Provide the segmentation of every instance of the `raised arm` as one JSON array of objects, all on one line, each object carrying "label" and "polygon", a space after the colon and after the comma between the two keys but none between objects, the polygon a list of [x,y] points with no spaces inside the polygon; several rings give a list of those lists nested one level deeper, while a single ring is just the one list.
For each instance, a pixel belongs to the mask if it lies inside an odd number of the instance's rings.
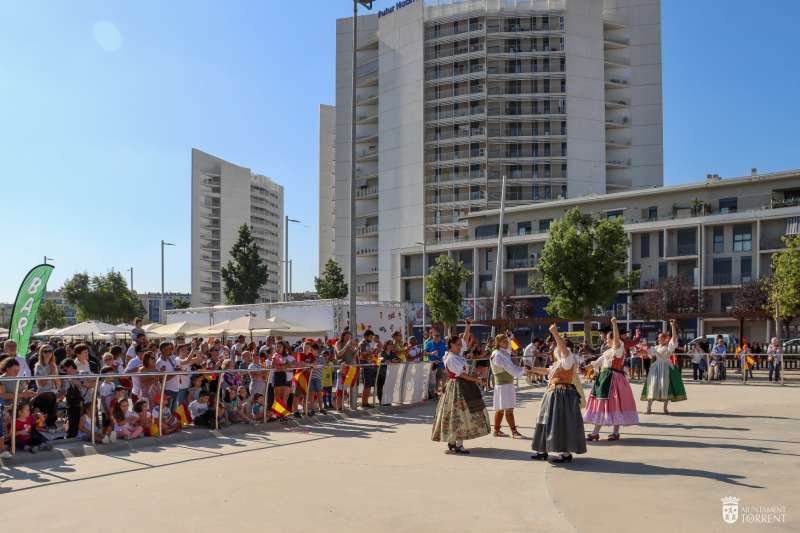
[{"label": "raised arm", "polygon": [[671,332],[671,342],[677,345],[678,343],[678,337],[677,322],[674,318],[670,320]]},{"label": "raised arm", "polygon": [[611,345],[612,348],[616,350],[621,346],[620,336],[619,332],[618,323],[616,317],[611,317],[611,321],[613,332],[613,339]]},{"label": "raised arm", "polygon": [[555,323],[550,326],[549,330],[554,339],[556,343],[556,348],[564,357],[568,352],[568,348],[562,337],[558,331],[556,323]]}]

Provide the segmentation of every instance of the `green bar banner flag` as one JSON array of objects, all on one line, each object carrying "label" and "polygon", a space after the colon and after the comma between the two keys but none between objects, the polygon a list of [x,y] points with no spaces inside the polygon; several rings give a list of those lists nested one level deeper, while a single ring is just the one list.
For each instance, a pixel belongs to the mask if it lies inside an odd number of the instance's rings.
[{"label": "green bar banner flag", "polygon": [[55,266],[47,264],[40,264],[30,270],[24,279],[19,289],[12,314],[9,333],[9,338],[17,342],[17,352],[22,358],[26,356],[33,327],[36,323],[36,316],[50,276]]}]

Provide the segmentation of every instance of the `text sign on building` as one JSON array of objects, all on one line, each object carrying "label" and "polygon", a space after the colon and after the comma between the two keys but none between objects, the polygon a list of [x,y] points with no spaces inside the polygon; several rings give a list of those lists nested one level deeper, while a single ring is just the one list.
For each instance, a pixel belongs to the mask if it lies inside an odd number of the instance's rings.
[{"label": "text sign on building", "polygon": [[413,4],[417,0],[400,0],[394,5],[382,10],[378,10],[378,18],[388,15],[409,5]]}]

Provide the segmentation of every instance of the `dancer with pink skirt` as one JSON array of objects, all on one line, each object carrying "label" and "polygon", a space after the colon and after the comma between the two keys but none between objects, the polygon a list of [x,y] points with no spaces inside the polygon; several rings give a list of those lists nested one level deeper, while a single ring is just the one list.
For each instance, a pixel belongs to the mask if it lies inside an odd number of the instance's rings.
[{"label": "dancer with pink skirt", "polygon": [[590,393],[584,417],[584,422],[594,423],[594,430],[586,436],[586,441],[594,441],[599,439],[599,432],[603,425],[613,425],[613,431],[608,437],[608,441],[616,441],[620,439],[619,426],[638,425],[639,421],[636,403],[629,383],[623,371],[624,355],[624,346],[620,337],[616,317],[611,317],[612,331],[608,333],[607,342],[609,348],[592,364],[601,369]]}]

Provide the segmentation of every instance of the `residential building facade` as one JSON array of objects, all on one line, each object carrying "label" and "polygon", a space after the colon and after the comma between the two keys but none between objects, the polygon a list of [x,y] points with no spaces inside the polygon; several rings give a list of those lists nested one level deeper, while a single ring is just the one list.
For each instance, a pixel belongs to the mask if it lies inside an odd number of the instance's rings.
[{"label": "residential building facade", "polygon": [[337,20],[334,218],[334,255],[349,276],[351,177],[356,201],[356,290],[359,298],[387,300],[393,298],[397,249],[460,240],[468,230],[470,215],[499,206],[501,180],[506,176],[509,206],[661,186],[663,179],[662,144],[660,4],[658,0],[495,0],[432,1],[416,0],[359,18],[356,54],[356,170],[351,175],[352,23],[351,18]]},{"label": "residential building facade", "polygon": [[230,250],[237,240],[240,225],[249,224],[261,258],[268,268],[268,279],[259,292],[258,302],[278,301],[283,291],[283,278],[282,274],[284,223],[284,188],[265,176],[253,173],[249,168],[242,167],[196,149],[192,149],[191,194],[191,282],[192,306],[212,306],[226,303],[220,269],[230,260]]},{"label": "residential building facade", "polygon": [[[147,292],[149,293],[138,293],[136,294],[142,305],[145,311],[142,317],[146,322],[162,322],[161,303],[161,293]],[[164,310],[176,309],[175,302],[181,300],[187,302],[191,302],[191,294],[187,293],[179,293],[171,292],[169,293],[164,293]]]},{"label": "residential building facade", "polygon": [[[682,324],[689,334],[728,333],[738,335],[738,320],[730,315],[736,291],[742,284],[771,275],[771,257],[784,247],[782,236],[800,234],[800,170],[759,175],[754,168],[751,176],[725,179],[710,174],[705,182],[643,190],[622,192],[506,208],[503,223],[502,275],[498,291],[505,299],[526,301],[534,316],[545,316],[546,297],[531,290],[530,281],[541,278],[537,265],[551,222],[562,217],[568,208],[575,206],[598,217],[621,218],[630,243],[627,270],[640,272],[639,285],[633,292],[633,299],[653,290],[659,280],[669,277],[680,277],[703,297],[704,312],[714,316]],[[464,315],[482,319],[491,318],[493,300],[499,226],[499,209],[470,214],[468,228],[458,241],[427,246],[425,258],[429,269],[440,254],[447,254],[462,261],[473,275],[462,289]],[[418,247],[412,247],[394,258],[401,273],[394,281],[393,296],[416,307],[415,320],[421,322],[423,259]],[[631,314],[631,300],[626,290],[620,294],[610,311],[633,328],[642,320]],[[775,331],[767,320],[747,320],[744,335],[763,341]]]}]

